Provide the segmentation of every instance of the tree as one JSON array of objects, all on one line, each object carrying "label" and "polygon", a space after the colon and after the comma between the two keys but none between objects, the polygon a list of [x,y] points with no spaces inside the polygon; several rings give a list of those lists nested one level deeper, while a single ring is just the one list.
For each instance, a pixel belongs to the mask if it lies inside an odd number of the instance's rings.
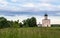
[{"label": "tree", "polygon": [[34,17],[33,16],[30,20],[30,25],[31,23],[30,27],[34,27],[37,26],[36,22],[36,18]]},{"label": "tree", "polygon": [[19,23],[20,27],[23,27],[23,24],[21,22]]},{"label": "tree", "polygon": [[25,20],[21,21],[23,22],[23,27],[27,27],[28,25],[27,26],[27,21]]},{"label": "tree", "polygon": [[19,25],[18,21],[14,21],[13,23],[13,27],[16,28],[20,27],[19,26]]},{"label": "tree", "polygon": [[6,21],[8,20],[3,17],[0,17],[0,28],[5,28],[10,27],[9,23]]},{"label": "tree", "polygon": [[37,26],[36,22],[36,18],[34,17],[30,18],[29,18],[25,20],[23,20],[23,25],[26,27],[33,27]]}]

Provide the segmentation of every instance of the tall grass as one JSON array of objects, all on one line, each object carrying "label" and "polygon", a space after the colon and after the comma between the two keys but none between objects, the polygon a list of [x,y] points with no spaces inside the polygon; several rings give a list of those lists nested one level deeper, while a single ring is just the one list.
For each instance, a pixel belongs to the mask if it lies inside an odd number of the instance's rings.
[{"label": "tall grass", "polygon": [[10,28],[0,29],[0,38],[60,38],[60,28],[58,27],[59,28],[54,27],[48,28],[40,28],[34,27],[32,28]]}]

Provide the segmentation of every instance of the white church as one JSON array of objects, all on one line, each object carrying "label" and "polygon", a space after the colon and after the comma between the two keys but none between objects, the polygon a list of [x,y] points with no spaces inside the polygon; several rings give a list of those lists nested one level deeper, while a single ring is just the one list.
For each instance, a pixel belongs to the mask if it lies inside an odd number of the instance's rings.
[{"label": "white church", "polygon": [[42,19],[42,25],[40,24],[38,24],[38,27],[41,27],[39,26],[44,27],[51,27],[50,20],[49,18],[48,20],[48,15],[46,13],[44,16],[44,19]]},{"label": "white church", "polygon": [[42,27],[51,27],[50,20],[49,18],[48,20],[48,15],[46,14],[45,13],[44,18],[42,21]]}]

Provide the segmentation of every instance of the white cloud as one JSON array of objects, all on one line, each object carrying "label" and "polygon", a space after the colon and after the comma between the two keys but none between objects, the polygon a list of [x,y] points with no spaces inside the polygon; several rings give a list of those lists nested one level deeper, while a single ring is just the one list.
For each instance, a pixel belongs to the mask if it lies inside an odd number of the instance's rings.
[{"label": "white cloud", "polygon": [[44,3],[53,1],[51,0],[39,0]]},{"label": "white cloud", "polygon": [[59,3],[60,0],[39,0],[40,2],[45,3]]},{"label": "white cloud", "polygon": [[17,2],[19,0],[10,0],[13,2]]},{"label": "white cloud", "polygon": [[23,5],[21,6],[23,7],[34,7],[36,6],[32,3],[27,3]]},{"label": "white cloud", "polygon": [[0,0],[0,9],[4,9],[8,4],[9,3],[4,0]]},{"label": "white cloud", "polygon": [[[32,11],[39,11],[43,10],[44,12],[44,10],[49,11],[59,11],[60,9],[60,5],[56,5],[58,6],[52,4],[46,3],[36,3],[38,4],[32,3],[26,3],[19,6],[23,7],[19,9],[23,10],[22,9],[25,11],[31,10]],[[17,6],[17,8],[18,8],[18,7]]]},{"label": "white cloud", "polygon": [[[60,10],[60,5],[56,5],[58,6],[52,4],[43,2],[39,3],[30,3],[32,2],[27,3],[29,2],[21,4],[20,2],[19,4],[7,2],[6,0],[0,0],[0,9],[5,10],[9,10],[18,11],[22,10],[20,11],[25,11],[29,10],[32,11],[30,10],[34,11],[38,11],[42,10],[53,11]],[[14,2],[20,1],[18,0],[10,0]],[[45,0],[46,1],[51,1],[49,0]],[[41,0],[41,1],[45,1],[43,0]]]}]

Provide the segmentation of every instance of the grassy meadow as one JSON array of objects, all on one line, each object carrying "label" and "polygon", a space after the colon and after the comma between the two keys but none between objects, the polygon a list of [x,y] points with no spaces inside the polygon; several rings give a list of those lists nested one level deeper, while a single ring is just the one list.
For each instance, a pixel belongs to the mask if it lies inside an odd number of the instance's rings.
[{"label": "grassy meadow", "polygon": [[42,28],[34,27],[31,27],[27,28],[8,28],[0,29],[0,38],[60,38],[60,27],[56,27],[46,28]]}]

